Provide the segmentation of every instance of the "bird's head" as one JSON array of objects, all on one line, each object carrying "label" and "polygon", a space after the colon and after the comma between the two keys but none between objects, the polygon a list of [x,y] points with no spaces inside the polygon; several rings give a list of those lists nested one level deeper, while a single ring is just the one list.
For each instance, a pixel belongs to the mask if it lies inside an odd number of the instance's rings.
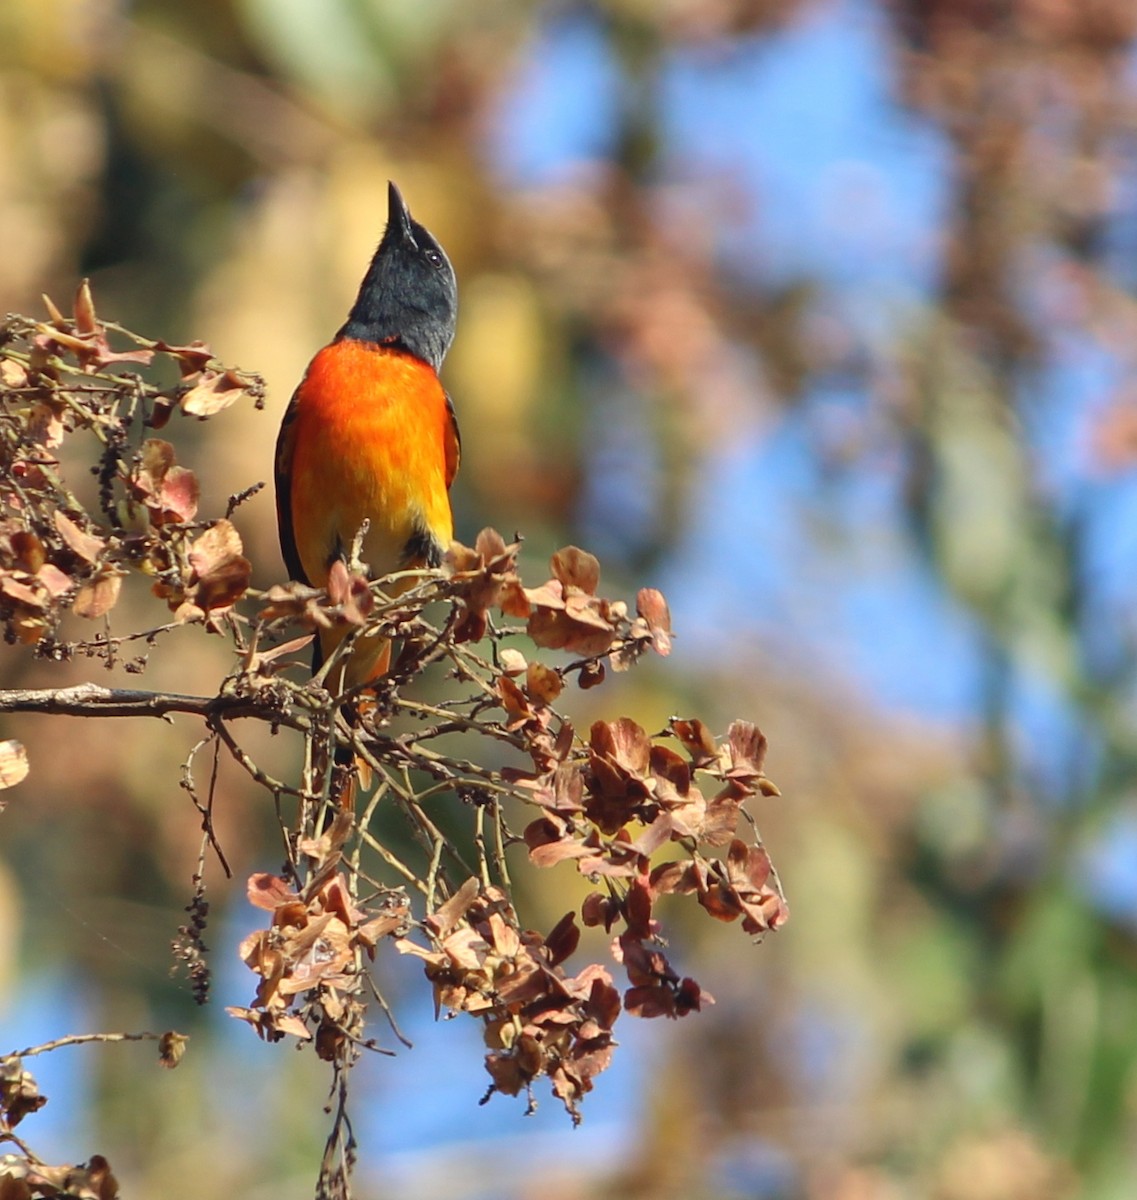
[{"label": "bird's head", "polygon": [[442,247],[428,230],[413,219],[396,185],[391,181],[388,192],[389,202],[387,228],[361,285],[356,301],[338,337],[399,346],[430,364],[437,372],[454,338],[457,311],[457,286],[454,270]]}]

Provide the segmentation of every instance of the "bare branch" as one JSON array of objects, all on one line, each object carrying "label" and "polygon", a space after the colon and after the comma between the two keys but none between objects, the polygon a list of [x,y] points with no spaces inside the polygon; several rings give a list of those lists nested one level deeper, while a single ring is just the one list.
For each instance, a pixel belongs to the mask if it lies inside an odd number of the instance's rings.
[{"label": "bare branch", "polygon": [[166,1034],[145,1031],[134,1033],[97,1033],[68,1035],[40,1044],[22,1049],[4,1057],[27,1058],[68,1046],[92,1043],[113,1043],[147,1041],[160,1041]]},{"label": "bare branch", "polygon": [[211,719],[255,718],[301,730],[309,728],[305,719],[266,700],[235,694],[223,694],[210,697],[129,689],[110,688],[88,682],[64,688],[10,689],[0,691],[0,713],[36,713],[82,717],[151,717],[168,719],[171,714],[180,713]]}]

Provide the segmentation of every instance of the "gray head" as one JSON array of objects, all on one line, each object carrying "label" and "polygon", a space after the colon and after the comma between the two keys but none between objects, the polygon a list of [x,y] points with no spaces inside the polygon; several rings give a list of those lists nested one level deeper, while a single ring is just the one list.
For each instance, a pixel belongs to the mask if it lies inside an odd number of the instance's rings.
[{"label": "gray head", "polygon": [[396,185],[390,181],[388,220],[384,236],[371,262],[347,321],[336,336],[398,347],[429,363],[437,373],[454,338],[457,311],[457,287],[454,269],[435,237],[411,216]]}]

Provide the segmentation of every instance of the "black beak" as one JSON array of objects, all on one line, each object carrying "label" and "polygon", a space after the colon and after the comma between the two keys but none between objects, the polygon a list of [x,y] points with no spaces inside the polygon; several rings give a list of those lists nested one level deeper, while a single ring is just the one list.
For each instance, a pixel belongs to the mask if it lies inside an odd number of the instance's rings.
[{"label": "black beak", "polygon": [[389,181],[388,190],[388,230],[397,229],[404,237],[413,239],[411,224],[411,217],[399,190],[393,181]]}]

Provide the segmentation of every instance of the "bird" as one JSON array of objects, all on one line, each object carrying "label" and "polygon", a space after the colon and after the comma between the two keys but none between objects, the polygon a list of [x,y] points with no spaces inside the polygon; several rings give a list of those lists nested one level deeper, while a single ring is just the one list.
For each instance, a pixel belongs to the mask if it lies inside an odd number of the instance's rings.
[{"label": "bird", "polygon": [[[277,439],[274,470],[280,548],[290,578],[313,587],[326,588],[333,563],[347,562],[360,529],[367,523],[361,555],[373,579],[404,569],[440,566],[454,534],[449,491],[460,465],[461,442],[454,404],[438,376],[457,329],[457,283],[454,268],[437,239],[412,216],[395,182],[388,183],[388,222],[344,324],[309,364],[286,409]],[[389,671],[391,643],[384,637],[359,638],[344,662],[324,682],[339,692],[373,683]],[[334,651],[348,631],[339,626],[320,632],[314,651],[314,673]]]}]

